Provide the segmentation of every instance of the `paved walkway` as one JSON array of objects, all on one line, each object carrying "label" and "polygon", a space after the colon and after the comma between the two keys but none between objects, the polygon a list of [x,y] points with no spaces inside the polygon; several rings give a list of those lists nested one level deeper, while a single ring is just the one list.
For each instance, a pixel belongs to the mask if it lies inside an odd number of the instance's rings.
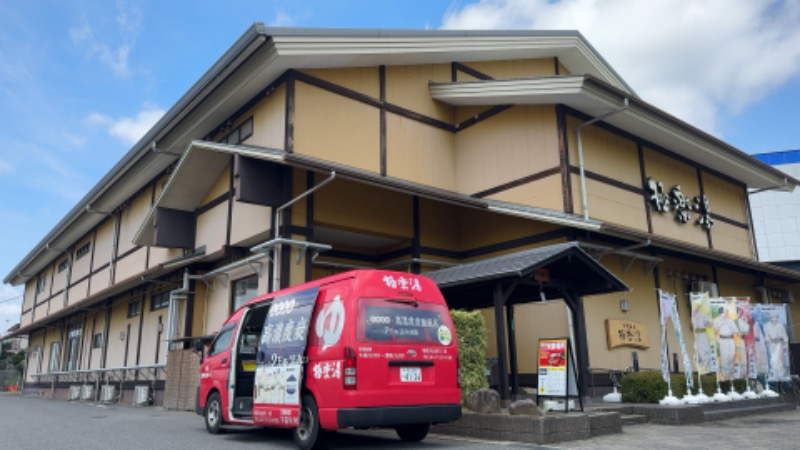
[{"label": "paved walkway", "polygon": [[623,433],[598,437],[585,440],[566,442],[545,446],[551,449],[614,449],[627,450],[658,449],[696,449],[705,448],[728,449],[800,449],[800,408],[793,411],[750,416],[720,421],[707,422],[697,426],[684,425],[680,426],[645,424],[623,426]]}]

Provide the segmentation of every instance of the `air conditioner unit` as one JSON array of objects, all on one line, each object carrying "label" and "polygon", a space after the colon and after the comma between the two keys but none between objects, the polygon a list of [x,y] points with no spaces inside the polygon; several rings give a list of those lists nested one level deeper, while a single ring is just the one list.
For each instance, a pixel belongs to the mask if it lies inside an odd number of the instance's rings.
[{"label": "air conditioner unit", "polygon": [[105,403],[113,403],[116,399],[116,390],[114,385],[102,385],[100,393],[100,402]]},{"label": "air conditioner unit", "polygon": [[93,388],[94,386],[86,384],[81,386],[80,398],[84,401],[92,400],[93,398]]},{"label": "air conditioner unit", "polygon": [[703,292],[708,293],[710,298],[715,298],[719,296],[717,284],[712,282],[704,281],[696,281],[691,283],[691,292],[695,293],[699,293]]},{"label": "air conditioner unit", "polygon": [[79,385],[69,386],[69,393],[68,400],[71,401],[75,401],[79,400],[81,391],[81,386]]},{"label": "air conditioner unit", "polygon": [[134,393],[134,405],[145,406],[150,404],[150,390],[149,386],[136,386]]}]

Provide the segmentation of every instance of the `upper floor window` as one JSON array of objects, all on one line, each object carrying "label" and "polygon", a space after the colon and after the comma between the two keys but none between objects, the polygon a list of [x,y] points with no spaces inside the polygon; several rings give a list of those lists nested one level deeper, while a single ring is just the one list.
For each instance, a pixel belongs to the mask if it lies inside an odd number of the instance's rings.
[{"label": "upper floor window", "polygon": [[76,260],[81,258],[89,253],[90,249],[90,244],[91,243],[87,242],[79,248],[78,249],[75,254],[75,258]]},{"label": "upper floor window", "polygon": [[58,273],[60,273],[67,269],[69,263],[68,259],[65,259],[59,263],[58,266]]},{"label": "upper floor window", "polygon": [[37,277],[36,288],[36,293],[40,293],[44,291],[46,287],[47,281],[46,282],[46,277],[42,276]]},{"label": "upper floor window", "polygon": [[248,138],[253,135],[253,121],[252,116],[242,123],[227,134],[220,142],[237,145],[244,141]]},{"label": "upper floor window", "polygon": [[163,292],[165,293],[156,294],[151,297],[151,306],[150,310],[153,311],[165,308],[169,306],[170,295],[169,292]]}]

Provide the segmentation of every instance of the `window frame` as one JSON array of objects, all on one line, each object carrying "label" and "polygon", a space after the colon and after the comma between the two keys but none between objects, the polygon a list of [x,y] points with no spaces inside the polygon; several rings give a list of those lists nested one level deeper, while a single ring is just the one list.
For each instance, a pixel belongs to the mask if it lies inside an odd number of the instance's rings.
[{"label": "window frame", "polygon": [[92,340],[92,349],[99,349],[103,347],[105,339],[104,338],[104,333],[100,332],[102,333],[95,333]]},{"label": "window frame", "polygon": [[170,299],[170,292],[163,292],[161,293],[151,295],[150,308],[150,312],[155,311],[169,307]]},{"label": "window frame", "polygon": [[[259,277],[257,274],[252,274],[232,281],[230,285],[231,287],[230,292],[231,296],[230,301],[230,313],[235,311],[248,302],[259,295],[258,293]],[[255,280],[255,293],[250,297],[244,300],[237,306],[237,288],[241,283],[250,281]],[[242,293],[246,295],[246,292]]]},{"label": "window frame", "polygon": [[141,313],[141,305],[142,299],[137,300],[129,301],[128,306],[127,317],[130,318],[139,316]]},{"label": "window frame", "polygon": [[59,341],[55,341],[51,343],[48,367],[48,373],[59,372],[61,364],[60,362],[61,356],[61,346]]},{"label": "window frame", "polygon": [[86,243],[77,249],[75,253],[75,260],[78,260],[85,256],[89,254],[91,249],[91,242],[86,242]]},{"label": "window frame", "polygon": [[[232,340],[235,327],[230,326],[222,329],[220,331],[209,346],[208,353],[208,357],[216,355],[228,349]],[[222,348],[218,348],[218,345],[222,339],[226,339],[226,342]]]}]

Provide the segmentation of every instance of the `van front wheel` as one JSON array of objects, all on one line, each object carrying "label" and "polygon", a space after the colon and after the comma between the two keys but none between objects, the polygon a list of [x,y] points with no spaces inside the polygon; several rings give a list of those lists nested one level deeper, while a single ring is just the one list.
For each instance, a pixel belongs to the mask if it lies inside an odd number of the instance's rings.
[{"label": "van front wheel", "polygon": [[427,435],[430,428],[430,424],[426,423],[415,424],[400,426],[395,429],[397,434],[402,441],[407,442],[421,442]]},{"label": "van front wheel", "polygon": [[221,427],[223,422],[222,415],[222,407],[219,393],[215,392],[208,397],[204,412],[205,424],[208,432],[212,434],[219,434],[225,432]]},{"label": "van front wheel", "polygon": [[307,394],[302,396],[302,401],[299,416],[299,423],[293,434],[294,440],[300,449],[307,450],[318,448],[321,446],[324,436],[320,427],[317,404],[312,395]]}]

